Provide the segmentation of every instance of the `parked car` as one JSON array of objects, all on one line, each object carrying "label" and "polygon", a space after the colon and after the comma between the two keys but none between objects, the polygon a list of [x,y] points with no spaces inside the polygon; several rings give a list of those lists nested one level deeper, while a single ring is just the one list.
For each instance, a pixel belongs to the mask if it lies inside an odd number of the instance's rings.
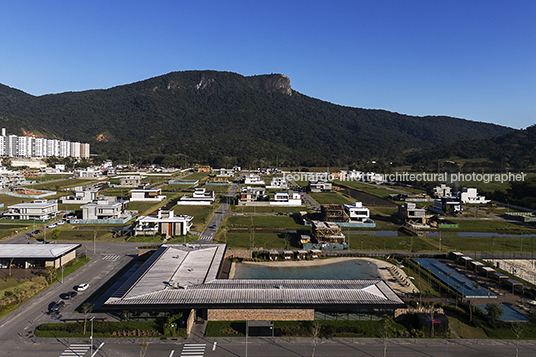
[{"label": "parked car", "polygon": [[85,283],[83,283],[79,285],[76,287],[77,292],[78,291],[85,291],[89,286],[89,284]]},{"label": "parked car", "polygon": [[50,307],[50,311],[53,312],[57,312],[61,311],[61,309],[65,306],[65,302],[63,300],[59,300]]},{"label": "parked car", "polygon": [[62,294],[61,297],[64,299],[68,300],[72,299],[77,296],[78,293],[75,291],[70,291],[70,292]]}]

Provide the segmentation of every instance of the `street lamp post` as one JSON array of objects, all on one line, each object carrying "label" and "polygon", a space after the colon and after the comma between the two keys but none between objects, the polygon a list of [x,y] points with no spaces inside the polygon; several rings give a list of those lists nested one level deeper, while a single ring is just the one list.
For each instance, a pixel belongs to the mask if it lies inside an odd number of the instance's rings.
[{"label": "street lamp post", "polygon": [[93,355],[93,321],[95,317],[93,316],[90,320],[91,324],[91,328],[90,345],[90,357],[94,356]]},{"label": "street lamp post", "polygon": [[246,348],[245,353],[246,351],[245,356],[247,357],[248,353],[248,348],[247,344],[248,338],[248,312],[246,312],[246,341],[245,339],[246,343],[245,346]]}]

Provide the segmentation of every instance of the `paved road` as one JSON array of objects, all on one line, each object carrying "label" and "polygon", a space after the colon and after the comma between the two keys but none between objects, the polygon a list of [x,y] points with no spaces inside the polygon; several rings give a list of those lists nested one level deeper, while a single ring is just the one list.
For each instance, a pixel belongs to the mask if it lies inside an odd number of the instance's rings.
[{"label": "paved road", "polygon": [[[6,351],[17,351],[36,343],[36,339],[33,335],[33,330],[40,324],[50,322],[57,322],[63,318],[73,314],[74,309],[129,262],[137,255],[137,247],[140,243],[124,243],[98,242],[95,246],[95,253],[93,253],[94,247],[92,243],[85,243],[78,249],[78,253],[87,254],[93,260],[64,279],[63,284],[59,281],[18,309],[9,314],[0,320],[0,356],[8,355]],[[82,292],[73,300],[67,300],[65,308],[59,314],[48,314],[48,307],[51,302],[59,300],[60,294],[68,292],[81,283],[89,283],[90,287],[86,291]],[[27,240],[25,235],[21,235],[1,243],[14,243]],[[42,247],[54,246],[50,244]]]},{"label": "paved road", "polygon": [[[351,356],[434,356],[442,357],[459,356],[469,357],[516,356],[516,341],[504,340],[469,340],[391,339],[387,340],[366,338],[361,339],[351,338],[339,338],[318,341],[315,355],[324,357]],[[201,341],[178,339],[174,340],[146,339],[132,339],[94,339],[94,351],[103,343],[105,343],[95,356],[140,356],[140,343],[149,342],[146,357],[188,356],[193,357],[227,357],[246,356],[246,347],[245,338],[225,338],[205,339]],[[89,356],[89,339],[34,339],[34,342],[24,343],[10,343],[3,345],[2,356],[26,356],[54,357],[61,356]],[[291,356],[311,356],[313,347],[311,338],[248,338],[247,355],[256,357]],[[534,356],[536,352],[536,341],[519,341],[518,356]],[[73,348],[81,351],[76,354],[72,352]]]},{"label": "paved road", "polygon": [[205,229],[201,234],[199,240],[194,243],[212,243],[213,239],[217,232],[224,218],[228,214],[229,206],[231,205],[238,188],[241,177],[240,175],[233,183],[229,191],[226,196],[222,198],[221,204],[214,214],[212,218]]}]

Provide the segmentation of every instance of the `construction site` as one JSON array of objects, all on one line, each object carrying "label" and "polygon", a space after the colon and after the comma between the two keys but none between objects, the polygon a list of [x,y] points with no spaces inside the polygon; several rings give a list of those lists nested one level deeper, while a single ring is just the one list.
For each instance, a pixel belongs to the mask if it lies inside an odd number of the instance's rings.
[{"label": "construction site", "polygon": [[332,222],[312,221],[312,232],[311,237],[307,236],[301,236],[301,243],[304,249],[320,249],[343,250],[348,250],[348,244],[342,231],[340,226]]},{"label": "construction site", "polygon": [[328,222],[349,222],[350,218],[348,214],[342,205],[332,204],[327,205],[321,205],[321,220]]}]

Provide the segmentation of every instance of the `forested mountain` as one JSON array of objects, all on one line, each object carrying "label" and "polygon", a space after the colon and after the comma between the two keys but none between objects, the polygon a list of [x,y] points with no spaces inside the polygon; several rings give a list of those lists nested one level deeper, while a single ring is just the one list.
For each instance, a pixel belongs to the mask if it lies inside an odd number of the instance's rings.
[{"label": "forested mountain", "polygon": [[417,168],[421,168],[425,170],[436,170],[438,161],[451,159],[455,160],[459,158],[467,162],[461,167],[462,171],[470,171],[503,172],[507,170],[523,171],[534,170],[536,167],[536,124],[523,130],[519,130],[497,137],[473,140],[465,140],[450,144],[444,145],[431,149],[410,153],[406,159]]},{"label": "forested mountain", "polygon": [[92,146],[92,152],[117,160],[126,160],[129,154],[135,162],[163,162],[169,165],[182,165],[196,162],[222,166],[237,164],[244,166],[273,165],[277,162],[282,166],[305,165],[309,166],[346,165],[361,160],[398,158],[402,153],[417,149],[427,149],[464,140],[495,137],[515,131],[507,127],[442,116],[415,117],[381,110],[370,110],[340,106],[303,95],[291,89],[289,77],[278,74],[245,77],[234,73],[210,71],[187,71],[171,73],[135,83],[108,89],[35,96],[0,85],[0,125],[7,128],[9,133],[22,135],[23,131],[74,141],[89,142]]}]

